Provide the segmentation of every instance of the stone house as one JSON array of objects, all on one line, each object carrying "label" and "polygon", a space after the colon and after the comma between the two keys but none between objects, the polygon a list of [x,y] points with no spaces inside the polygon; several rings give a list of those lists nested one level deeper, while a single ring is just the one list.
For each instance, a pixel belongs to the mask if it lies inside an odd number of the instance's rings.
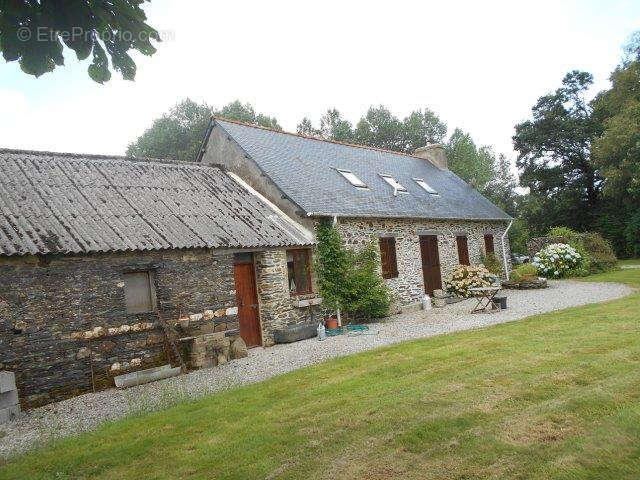
[{"label": "stone house", "polygon": [[[440,145],[429,145],[419,149],[411,155],[362,146],[318,139],[215,118],[209,127],[197,160],[202,164],[219,166],[238,175],[287,214],[311,230],[320,218],[331,219],[339,230],[347,245],[357,247],[373,241],[380,245],[382,273],[399,307],[415,305],[425,293],[431,294],[438,289],[456,264],[479,263],[483,252],[493,252],[510,268],[509,246],[506,233],[512,218],[448,169],[444,148]],[[295,269],[296,257],[288,259]]]},{"label": "stone house", "polygon": [[[197,163],[140,160],[120,157],[9,150],[0,150],[0,370],[14,371],[23,407],[35,406],[112,384],[114,375],[167,362],[164,335],[158,324],[158,313],[173,323],[185,315],[206,311],[209,330],[233,338],[241,336],[249,346],[272,344],[274,328],[311,320],[317,299],[311,292],[310,269],[287,270],[287,255],[303,261],[313,241],[312,233],[286,216],[282,211],[232,173]],[[290,284],[307,293],[295,298],[290,295]]]}]

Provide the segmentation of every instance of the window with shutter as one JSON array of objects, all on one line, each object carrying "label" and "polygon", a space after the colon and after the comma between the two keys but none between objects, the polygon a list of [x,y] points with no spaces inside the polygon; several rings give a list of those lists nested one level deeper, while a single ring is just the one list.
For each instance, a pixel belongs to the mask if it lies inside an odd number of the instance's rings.
[{"label": "window with shutter", "polygon": [[395,240],[395,237],[381,237],[379,240],[381,259],[382,278],[396,278],[398,275]]},{"label": "window with shutter", "polygon": [[456,237],[457,246],[458,252],[459,264],[464,265],[470,265],[468,250],[467,236],[461,235]]},{"label": "window with shutter", "polygon": [[298,249],[287,251],[287,262],[289,286],[290,293],[295,294],[307,294],[312,292],[311,269],[311,255],[309,249]]},{"label": "window with shutter", "polygon": [[123,275],[124,279],[125,299],[126,310],[129,314],[152,312],[155,308],[155,293],[152,282],[152,274],[147,270],[142,272],[130,272]]},{"label": "window with shutter", "polygon": [[484,237],[485,249],[485,253],[487,254],[494,253],[494,239],[492,234],[485,234]]}]

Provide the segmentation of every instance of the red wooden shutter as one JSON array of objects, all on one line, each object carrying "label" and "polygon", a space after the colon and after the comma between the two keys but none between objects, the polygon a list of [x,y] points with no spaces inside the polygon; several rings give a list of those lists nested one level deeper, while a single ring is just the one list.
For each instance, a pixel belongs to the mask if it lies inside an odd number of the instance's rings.
[{"label": "red wooden shutter", "polygon": [[485,234],[484,236],[485,250],[486,254],[494,253],[494,242],[493,235],[491,234]]},{"label": "red wooden shutter", "polygon": [[395,241],[395,237],[384,237],[379,239],[382,273],[383,278],[394,278],[398,276]]},{"label": "red wooden shutter", "polygon": [[381,260],[381,266],[382,274],[383,278],[389,278],[389,271],[388,250],[386,240],[386,238],[379,238],[379,244]]},{"label": "red wooden shutter", "polygon": [[467,236],[457,236],[456,239],[458,252],[459,262],[462,265],[470,265],[468,250]]},{"label": "red wooden shutter", "polygon": [[393,278],[398,276],[397,260],[396,255],[396,245],[394,237],[390,237],[388,240],[389,256],[390,272]]}]

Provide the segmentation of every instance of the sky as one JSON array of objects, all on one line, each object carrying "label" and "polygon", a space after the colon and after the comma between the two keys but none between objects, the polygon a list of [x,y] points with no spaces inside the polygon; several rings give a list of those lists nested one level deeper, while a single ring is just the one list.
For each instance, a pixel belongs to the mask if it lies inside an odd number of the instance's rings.
[{"label": "sky", "polygon": [[640,29],[640,2],[628,0],[600,1],[446,1],[340,1],[214,2],[210,0],[154,0],[145,7],[149,23],[162,33],[164,40],[153,57],[135,55],[138,71],[134,82],[122,80],[117,73],[104,85],[94,83],[86,74],[88,61],[78,62],[71,51],[66,51],[66,66],[37,78],[22,73],[16,62],[7,63],[0,59],[0,147],[82,153],[119,154],[161,115],[185,97],[219,107],[236,99],[251,103],[257,111],[276,117],[285,130],[292,131],[305,115],[316,121],[329,108],[336,108],[354,124],[371,105],[383,104],[401,119],[417,108],[431,108],[448,124],[450,134],[456,126],[470,133],[478,144],[487,145],[515,160],[511,138],[516,124],[528,118],[537,98],[557,88],[566,72],[575,69],[590,71],[595,77],[594,93],[609,86],[608,76],[621,59],[622,46],[633,31]]}]

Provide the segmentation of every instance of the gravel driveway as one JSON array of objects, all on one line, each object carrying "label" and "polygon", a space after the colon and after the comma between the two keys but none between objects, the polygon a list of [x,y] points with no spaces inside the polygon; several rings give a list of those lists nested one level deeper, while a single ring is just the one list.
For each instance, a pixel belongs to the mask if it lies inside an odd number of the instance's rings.
[{"label": "gravel driveway", "polygon": [[620,284],[565,281],[549,281],[549,288],[542,290],[504,291],[508,298],[508,310],[492,314],[470,314],[473,299],[426,312],[409,313],[395,316],[382,323],[370,325],[370,335],[332,337],[323,342],[312,339],[290,344],[250,350],[249,357],[231,362],[222,366],[201,370],[185,375],[124,390],[113,389],[84,395],[29,411],[13,422],[0,426],[0,456],[7,456],[55,436],[62,436],[93,428],[106,420],[117,419],[132,413],[155,410],[184,399],[197,397],[237,385],[256,382],[334,357],[351,354],[402,341],[475,328],[516,320],[535,314],[618,298],[633,292],[631,288]]}]

